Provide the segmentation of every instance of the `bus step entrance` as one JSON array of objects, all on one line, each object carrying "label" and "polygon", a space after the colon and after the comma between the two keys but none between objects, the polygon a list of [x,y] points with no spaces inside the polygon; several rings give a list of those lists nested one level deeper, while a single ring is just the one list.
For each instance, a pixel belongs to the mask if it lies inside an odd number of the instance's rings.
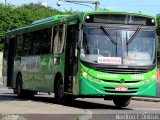
[{"label": "bus step entrance", "polygon": [[73,80],[72,76],[69,76],[69,79],[66,85],[66,92],[68,92],[72,93],[72,78]]}]

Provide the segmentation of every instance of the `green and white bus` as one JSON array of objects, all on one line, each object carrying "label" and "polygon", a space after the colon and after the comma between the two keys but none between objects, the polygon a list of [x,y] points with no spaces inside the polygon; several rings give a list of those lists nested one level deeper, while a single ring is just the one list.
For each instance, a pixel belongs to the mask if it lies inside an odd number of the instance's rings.
[{"label": "green and white bus", "polygon": [[59,103],[63,103],[67,100],[79,97],[101,97],[105,99],[112,99],[115,105],[119,107],[124,107],[129,105],[132,96],[156,96],[156,90],[157,69],[156,50],[157,43],[156,26],[155,18],[147,15],[136,13],[120,12],[108,10],[101,11],[83,12],[72,15],[58,15],[33,22],[31,25],[6,32],[5,37],[3,69],[3,79],[8,87],[13,89],[18,96],[32,96],[37,92],[55,93],[55,100]]}]

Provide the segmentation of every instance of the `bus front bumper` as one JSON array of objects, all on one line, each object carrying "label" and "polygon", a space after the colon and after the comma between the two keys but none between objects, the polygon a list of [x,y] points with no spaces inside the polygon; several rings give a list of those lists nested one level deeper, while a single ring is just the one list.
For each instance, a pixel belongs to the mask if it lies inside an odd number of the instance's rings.
[{"label": "bus front bumper", "polygon": [[[153,80],[153,81],[146,84],[145,85],[140,83],[136,84],[132,83],[128,84],[119,84],[121,83],[117,84],[110,84],[106,82],[105,84],[101,84],[101,82],[98,83],[87,80],[85,78],[81,78],[80,81],[79,90],[79,94],[82,95],[91,95],[95,96],[100,95],[104,96],[109,95],[118,96],[116,95],[124,96],[122,95],[127,96],[155,96],[156,94],[156,80]],[[115,88],[117,86],[127,86],[128,88],[128,90],[126,91],[116,91]]]}]

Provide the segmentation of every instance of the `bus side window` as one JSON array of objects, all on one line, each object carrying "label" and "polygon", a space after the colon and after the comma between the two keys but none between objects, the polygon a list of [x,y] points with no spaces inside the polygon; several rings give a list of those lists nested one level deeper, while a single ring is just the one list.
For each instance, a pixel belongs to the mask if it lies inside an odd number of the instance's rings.
[{"label": "bus side window", "polygon": [[51,40],[50,42],[51,38],[51,28],[44,28],[46,29],[42,29],[37,31],[32,32],[31,35],[32,47],[33,45],[32,50],[33,55],[34,55],[49,54],[50,52],[51,44]]},{"label": "bus side window", "polygon": [[30,33],[26,33],[24,34],[23,35],[23,55],[27,55],[25,56],[30,55],[31,55],[31,51],[32,43],[30,39]]},{"label": "bus side window", "polygon": [[53,51],[55,53],[62,53],[63,52],[64,42],[65,28],[64,30],[65,26],[66,25],[58,25],[60,26],[55,26],[54,29],[54,34],[53,32],[54,36],[53,34],[54,43],[52,44],[54,44]]},{"label": "bus side window", "polygon": [[40,51],[40,54],[49,54],[50,52],[51,44],[51,40],[50,42],[51,38],[51,28],[45,28],[47,29],[43,29],[42,32],[42,37],[40,43],[40,49],[39,47]]},{"label": "bus side window", "polygon": [[39,39],[41,39],[41,35],[42,33],[41,32],[43,31],[39,30],[37,31],[35,31],[31,32],[31,41],[33,41],[33,47],[32,51],[33,55],[38,55],[40,53],[39,50]]},{"label": "bus side window", "polygon": [[17,43],[16,46],[17,44],[16,49],[16,56],[22,56],[23,54],[23,35],[18,35],[17,37],[17,41],[16,41]]}]

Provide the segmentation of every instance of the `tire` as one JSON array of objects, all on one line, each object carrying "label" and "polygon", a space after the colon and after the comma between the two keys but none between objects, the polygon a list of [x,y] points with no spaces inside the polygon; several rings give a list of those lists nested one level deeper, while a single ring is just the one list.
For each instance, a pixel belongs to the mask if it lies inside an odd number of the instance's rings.
[{"label": "tire", "polygon": [[17,94],[17,89],[15,87],[13,90],[14,95],[15,94]]},{"label": "tire", "polygon": [[35,91],[27,90],[23,90],[22,85],[22,77],[23,76],[19,75],[17,77],[16,88],[17,89],[13,92],[16,93],[18,97],[23,98],[30,98],[34,97],[35,93]]},{"label": "tire", "polygon": [[120,108],[128,106],[131,101],[131,97],[127,96],[116,96],[118,97],[114,97],[113,100],[113,101],[116,106],[116,107]]},{"label": "tire", "polygon": [[22,88],[22,79],[21,75],[19,75],[17,76],[16,85],[16,92],[18,97],[23,97],[24,93],[24,92]]},{"label": "tire", "polygon": [[23,94],[24,92],[23,97],[24,97],[29,99],[34,97],[34,96],[36,92],[35,91],[27,90],[23,90]]},{"label": "tire", "polygon": [[58,81],[57,83],[56,81],[57,85],[56,83],[54,90],[55,88],[55,99],[56,103],[61,104],[62,104],[66,103],[66,96],[64,92],[64,87],[63,83],[62,78],[59,78]]}]

